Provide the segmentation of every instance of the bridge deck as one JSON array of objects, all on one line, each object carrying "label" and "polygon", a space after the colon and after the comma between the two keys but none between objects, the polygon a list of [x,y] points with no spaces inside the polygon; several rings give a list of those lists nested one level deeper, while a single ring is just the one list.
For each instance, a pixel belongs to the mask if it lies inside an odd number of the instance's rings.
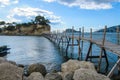
[{"label": "bridge deck", "polygon": [[[101,40],[95,40],[91,38],[80,37],[79,35],[79,37],[73,36],[66,36],[66,38],[71,38],[69,39],[75,40],[75,39],[79,41],[81,40],[84,41],[88,41],[90,43],[95,44],[101,48],[105,49],[106,50],[110,51],[120,57],[120,45],[107,41],[103,39]],[[118,60],[112,69],[107,76],[110,77],[111,77],[116,68],[120,65],[120,59],[118,59]],[[50,36],[51,35],[46,35],[46,37],[50,39],[55,38]],[[61,37],[62,39],[63,35],[58,35],[60,36],[56,38],[58,38],[59,41]],[[72,44],[73,46],[74,41],[71,42],[73,42]],[[69,43],[68,42],[68,44],[69,44]]]},{"label": "bridge deck", "polygon": [[[94,44],[95,44],[100,47],[112,52],[118,56],[120,57],[120,45],[107,41],[104,41],[104,45],[103,46],[103,42],[102,44],[103,40],[95,40],[88,38],[80,38],[82,40],[88,41]],[[74,40],[75,39],[79,40],[79,38],[80,37],[74,37]],[[69,38],[73,38],[73,37],[69,36]]]}]

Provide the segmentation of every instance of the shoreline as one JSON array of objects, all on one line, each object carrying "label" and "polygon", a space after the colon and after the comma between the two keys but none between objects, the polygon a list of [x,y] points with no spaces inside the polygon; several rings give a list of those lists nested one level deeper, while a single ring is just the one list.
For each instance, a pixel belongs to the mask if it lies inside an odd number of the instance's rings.
[{"label": "shoreline", "polygon": [[[46,69],[44,65],[37,63],[32,64],[28,66],[28,72],[27,70],[28,75],[26,77],[23,73],[25,66],[24,66],[21,64],[16,64],[16,62],[11,61],[7,61],[5,58],[1,57],[0,58],[0,72],[3,71],[1,72],[6,72],[5,74],[1,75],[0,74],[0,79],[4,80],[8,80],[6,79],[9,78],[9,80],[36,80],[36,79],[39,80],[74,80],[72,79],[77,80],[81,79],[84,80],[89,80],[87,79],[94,80],[110,80],[109,78],[104,75],[97,73],[95,69],[94,64],[89,62],[84,61],[72,60],[68,60],[68,61],[61,64],[61,71],[59,72],[53,71],[55,72],[46,72]],[[11,75],[6,75],[9,73],[11,73]],[[15,77],[16,75],[20,77]],[[4,79],[1,78],[4,76]],[[82,74],[81,72],[82,70]]]}]

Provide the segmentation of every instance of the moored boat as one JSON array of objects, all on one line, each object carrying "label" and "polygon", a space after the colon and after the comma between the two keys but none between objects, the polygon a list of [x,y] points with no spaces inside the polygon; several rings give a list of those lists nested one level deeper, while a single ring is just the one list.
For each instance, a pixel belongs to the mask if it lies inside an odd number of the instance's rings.
[{"label": "moored boat", "polygon": [[7,45],[3,45],[5,46],[0,46],[0,57],[2,57],[8,54],[10,49],[10,48],[7,47]]}]

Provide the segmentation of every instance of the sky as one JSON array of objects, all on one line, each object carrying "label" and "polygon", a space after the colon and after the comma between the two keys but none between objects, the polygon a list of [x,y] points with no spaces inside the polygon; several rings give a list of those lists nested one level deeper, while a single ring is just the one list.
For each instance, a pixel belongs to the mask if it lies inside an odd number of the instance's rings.
[{"label": "sky", "polygon": [[34,17],[38,15],[45,16],[45,18],[49,19],[51,23],[50,23],[52,31],[53,30],[59,30],[61,31],[67,28],[72,28],[73,25],[76,30],[77,30],[82,27],[85,27],[85,30],[89,31],[90,28],[93,28],[93,30],[97,30],[103,28],[106,24],[108,28],[109,27],[120,24],[120,0],[0,0],[0,21],[11,22],[15,22],[19,23],[26,22],[30,22]]}]

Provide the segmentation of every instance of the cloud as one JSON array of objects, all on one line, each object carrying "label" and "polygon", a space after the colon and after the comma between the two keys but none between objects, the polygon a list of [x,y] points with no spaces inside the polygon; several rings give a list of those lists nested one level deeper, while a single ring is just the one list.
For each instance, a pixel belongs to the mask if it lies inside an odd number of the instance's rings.
[{"label": "cloud", "polygon": [[55,0],[43,0],[47,2],[53,2],[57,0]]},{"label": "cloud", "polygon": [[17,7],[11,10],[9,15],[7,17],[9,22],[22,22],[23,19],[31,21],[29,20],[33,19],[35,16],[39,15],[43,16],[48,19],[49,19],[52,24],[58,24],[62,23],[61,18],[59,16],[55,16],[53,12],[45,10],[39,8],[25,7],[26,8],[22,7],[22,8]]},{"label": "cloud", "polygon": [[16,4],[20,1],[18,0],[0,0],[0,7],[5,7],[12,4]]},{"label": "cloud", "polygon": [[112,4],[110,3],[115,2],[120,2],[120,0],[44,0],[42,1],[51,2],[55,2],[55,1],[59,3],[70,7],[77,6],[78,6],[82,9],[89,9],[93,10],[102,9],[111,9],[112,8]]}]

